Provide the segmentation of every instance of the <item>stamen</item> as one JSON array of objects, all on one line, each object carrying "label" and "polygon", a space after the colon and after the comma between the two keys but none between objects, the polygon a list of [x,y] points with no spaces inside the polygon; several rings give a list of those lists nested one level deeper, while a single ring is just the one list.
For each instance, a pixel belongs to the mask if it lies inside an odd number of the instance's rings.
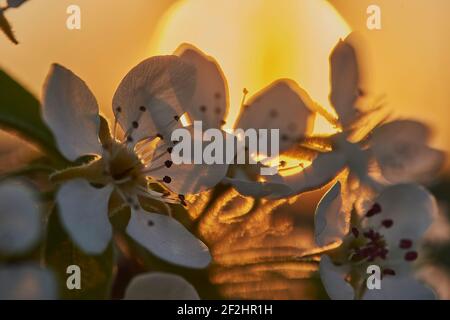
[{"label": "stamen", "polygon": [[413,261],[417,259],[418,257],[418,253],[415,251],[410,251],[405,254],[404,259],[407,261]]},{"label": "stamen", "polygon": [[372,207],[367,213],[366,216],[369,217],[370,217],[379,213],[383,210],[382,209],[380,205],[381,204],[375,203]]},{"label": "stamen", "polygon": [[165,163],[164,163],[167,168],[170,168],[173,164],[174,163],[170,160],[166,160]]},{"label": "stamen", "polygon": [[171,183],[172,179],[168,176],[164,176],[163,178],[163,182],[167,183],[167,184]]},{"label": "stamen", "polygon": [[181,204],[185,207],[187,207],[187,204],[185,200],[185,196],[183,194],[179,194],[178,197],[180,201]]},{"label": "stamen", "polygon": [[248,90],[245,88],[243,88],[243,96],[241,102],[241,109],[243,108],[245,104],[245,100],[248,93]]},{"label": "stamen", "polygon": [[384,220],[382,221],[382,225],[386,228],[390,228],[393,224],[393,220],[389,219]]},{"label": "stamen", "polygon": [[386,269],[383,269],[383,275],[392,275],[392,276],[396,275],[396,272],[392,269],[388,268],[384,268]]},{"label": "stamen", "polygon": [[154,222],[152,220],[148,220],[147,223],[148,226],[150,227],[154,226]]},{"label": "stamen", "polygon": [[351,231],[355,238],[358,238],[359,234],[359,230],[355,227],[352,227]]},{"label": "stamen", "polygon": [[413,243],[412,240],[406,239],[401,239],[399,245],[400,248],[403,249],[407,249],[411,248]]}]

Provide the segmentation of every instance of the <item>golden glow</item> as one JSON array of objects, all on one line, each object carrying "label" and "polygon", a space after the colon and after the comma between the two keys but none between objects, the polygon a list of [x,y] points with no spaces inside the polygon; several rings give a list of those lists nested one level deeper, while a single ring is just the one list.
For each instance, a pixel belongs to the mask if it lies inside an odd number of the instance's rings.
[{"label": "golden glow", "polygon": [[189,113],[185,113],[180,117],[180,121],[183,127],[184,127],[188,126],[192,124],[192,122],[188,114]]},{"label": "golden glow", "polygon": [[254,160],[261,161],[265,165],[270,167],[274,166],[279,165],[279,169],[278,173],[282,176],[287,176],[295,174],[301,171],[306,167],[308,167],[312,162],[304,159],[298,159],[284,155],[281,155],[272,159],[264,161],[267,157],[264,155],[257,155]]},{"label": "golden glow", "polygon": [[[279,78],[290,78],[298,82],[311,96],[315,100],[332,113],[328,104],[329,82],[329,73],[328,58],[332,49],[339,39],[344,37],[349,33],[350,29],[334,9],[324,0],[283,0],[263,0],[241,1],[217,0],[212,4],[210,0],[184,1],[179,2],[170,9],[160,22],[150,49],[150,54],[170,54],[183,42],[191,43],[210,55],[215,57],[223,69],[228,81],[231,108],[227,121],[228,127],[232,126],[238,114],[242,89],[247,88],[251,95]],[[328,133],[335,132],[334,128],[319,116],[314,129],[314,133]]]}]

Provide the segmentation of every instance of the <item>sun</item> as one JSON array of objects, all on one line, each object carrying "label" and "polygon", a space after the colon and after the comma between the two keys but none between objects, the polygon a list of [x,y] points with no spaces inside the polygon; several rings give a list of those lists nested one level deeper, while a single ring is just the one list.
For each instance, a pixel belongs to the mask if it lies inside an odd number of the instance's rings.
[{"label": "sun", "polygon": [[[229,85],[231,109],[226,123],[232,126],[238,113],[243,88],[247,88],[250,93],[254,93],[278,78],[290,78],[298,82],[311,96],[315,100],[329,110],[328,98],[329,88],[329,73],[328,56],[339,39],[348,36],[350,28],[329,3],[321,0],[256,0],[248,1],[226,0],[182,0],[172,6],[160,22],[149,50],[151,54],[170,54],[182,43],[188,42],[195,45],[206,53],[215,57],[223,69]],[[330,133],[334,130],[324,119],[317,118],[314,133]]]}]

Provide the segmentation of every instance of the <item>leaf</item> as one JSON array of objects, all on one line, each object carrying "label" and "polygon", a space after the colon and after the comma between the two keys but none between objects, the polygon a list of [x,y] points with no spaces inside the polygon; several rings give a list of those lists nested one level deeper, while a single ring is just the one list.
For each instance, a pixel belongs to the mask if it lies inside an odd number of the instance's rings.
[{"label": "leaf", "polygon": [[10,24],[6,18],[0,8],[0,28],[5,34],[13,43],[17,45],[18,43],[17,39],[15,37]]},{"label": "leaf", "polygon": [[[114,252],[112,242],[102,254],[98,255],[87,255],[74,244],[63,228],[60,222],[56,208],[50,215],[48,225],[45,253],[45,258],[47,266],[53,270],[58,278],[60,286],[60,296],[64,299],[106,299],[110,297],[111,286],[113,278],[114,256]],[[66,272],[68,266],[75,265],[80,266],[81,272],[81,290],[75,289],[69,290],[66,285],[66,281],[69,276]]]},{"label": "leaf", "polygon": [[42,119],[40,112],[40,103],[36,98],[8,75],[4,71],[0,70],[0,126],[4,129],[15,131],[21,137],[39,146],[44,151],[54,160],[60,163],[68,163],[59,151],[56,145],[53,135]]}]

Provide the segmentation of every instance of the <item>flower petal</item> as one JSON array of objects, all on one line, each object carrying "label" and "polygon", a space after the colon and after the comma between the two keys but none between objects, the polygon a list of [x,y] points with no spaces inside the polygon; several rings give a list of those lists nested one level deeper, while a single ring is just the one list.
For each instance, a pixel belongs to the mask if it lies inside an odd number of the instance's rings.
[{"label": "flower petal", "polygon": [[51,129],[55,137],[58,147],[65,157],[73,161],[81,156],[89,154],[101,154],[102,151],[98,136],[100,121],[97,101],[85,83],[73,73],[69,70],[59,65],[54,64],[51,69],[44,86],[43,99],[43,117],[45,122]]},{"label": "flower petal", "polygon": [[398,120],[383,125],[375,129],[372,136],[370,144],[371,150],[381,169],[383,176],[392,183],[409,182],[427,182],[433,179],[439,172],[445,161],[445,154],[438,150],[431,148],[427,144],[431,134],[430,129],[422,123],[410,120]]},{"label": "flower petal", "polygon": [[381,281],[381,289],[368,290],[364,293],[363,298],[365,300],[430,300],[435,299],[435,294],[431,289],[411,276],[405,276],[401,277],[395,276],[385,276]]},{"label": "flower petal", "polygon": [[245,174],[242,170],[236,169],[237,173],[235,177],[232,178],[228,177],[224,178],[223,182],[231,184],[241,195],[256,197],[256,198],[269,196],[274,197],[282,197],[286,194],[290,194],[291,190],[284,182],[282,177],[278,175],[264,176],[269,180],[264,182],[254,181],[250,180]]},{"label": "flower petal", "polygon": [[306,191],[310,191],[322,187],[333,180],[345,167],[347,160],[344,154],[336,151],[319,154],[313,161],[311,165],[298,173],[288,176],[283,177],[285,184],[290,187],[291,191],[289,195],[295,195]]},{"label": "flower petal", "polygon": [[168,216],[160,214],[132,210],[131,217],[127,229],[127,233],[136,241],[158,257],[174,264],[194,268],[204,268],[210,263],[211,257],[208,249],[205,244],[188,231],[184,226],[174,219]]},{"label": "flower petal", "polygon": [[219,128],[224,124],[228,111],[229,100],[228,89],[225,77],[220,67],[214,58],[207,56],[194,46],[188,44],[184,44],[176,50],[175,54],[179,56],[182,60],[195,66],[197,71],[196,89],[190,105],[186,110],[190,116],[191,120],[201,120],[206,128]]},{"label": "flower petal", "polygon": [[[113,111],[124,132],[132,130],[134,142],[152,135],[161,134],[170,136],[171,124],[175,124],[174,117],[179,117],[185,113],[195,91],[196,73],[195,67],[185,62],[177,56],[156,56],[143,61],[131,70],[124,78],[117,89],[113,99]],[[133,130],[133,124],[137,120],[139,127]],[[120,108],[120,113],[116,110]]]},{"label": "flower petal", "polygon": [[[172,191],[179,194],[195,194],[212,187],[219,183],[226,175],[228,168],[225,157],[226,151],[227,140],[235,138],[223,131],[220,132],[224,143],[219,145],[220,153],[225,156],[220,158],[220,163],[206,163],[203,154],[210,142],[202,140],[201,136],[202,132],[193,126],[181,128],[184,130],[188,130],[188,134],[182,138],[187,140],[179,142],[172,150],[172,152],[168,152],[164,155],[155,154],[155,160],[152,160],[148,168],[150,177],[156,180],[165,180],[165,186]],[[189,156],[181,161],[175,161],[169,166],[165,166],[166,161],[172,161],[181,151],[182,147],[190,148]],[[202,157],[200,163],[196,164],[195,161],[196,144],[201,147],[199,151]],[[229,156],[233,158],[234,153]]]},{"label": "flower petal", "polygon": [[346,275],[348,274],[348,270],[343,266],[342,267],[334,265],[329,256],[323,255],[321,258],[319,268],[320,276],[325,289],[329,297],[334,300],[354,300],[354,291],[352,287],[345,279]]},{"label": "flower petal", "polygon": [[56,279],[50,271],[33,264],[23,264],[25,265],[13,266],[9,266],[0,268],[0,300],[40,300],[57,299],[57,286]]},{"label": "flower petal", "polygon": [[315,212],[315,241],[320,246],[324,246],[343,239],[344,236],[348,233],[349,223],[349,218],[342,209],[341,184],[338,182],[330,188],[320,201]]},{"label": "flower petal", "polygon": [[355,120],[359,113],[355,106],[357,100],[359,95],[359,70],[355,50],[348,42],[340,40],[330,55],[330,76],[331,86],[330,101],[334,108],[338,116],[340,121],[344,128],[350,125]]},{"label": "flower petal", "polygon": [[76,244],[84,251],[88,253],[95,254],[100,253],[105,250],[112,236],[112,229],[108,217],[108,207],[109,197],[112,191],[113,187],[109,185],[100,189],[92,187],[87,181],[80,179],[72,180],[63,184],[58,191],[56,199],[58,204],[59,212],[63,225]]},{"label": "flower petal", "polygon": [[386,187],[374,201],[381,206],[381,213],[371,217],[368,221],[372,227],[377,227],[381,226],[383,220],[392,220],[393,224],[387,229],[383,230],[383,234],[391,249],[398,247],[401,239],[409,239],[415,244],[421,239],[425,232],[432,222],[434,216],[437,215],[437,205],[433,196],[424,188],[418,185],[412,184],[400,184]]},{"label": "flower petal", "polygon": [[292,80],[285,79],[276,81],[253,96],[244,107],[240,114],[235,127],[244,130],[251,128],[258,129],[280,129],[280,152],[286,150],[294,144],[301,138],[312,132],[313,108],[313,102],[305,91],[302,89]]},{"label": "flower petal", "polygon": [[125,292],[124,300],[198,300],[200,299],[194,287],[183,278],[177,275],[167,273],[153,272],[148,272],[150,273],[140,274],[132,279]]},{"label": "flower petal", "polygon": [[32,191],[24,185],[16,182],[9,181],[0,185],[0,252],[8,254],[22,253],[32,248],[39,239],[42,233],[42,227],[41,218],[36,197]]}]

